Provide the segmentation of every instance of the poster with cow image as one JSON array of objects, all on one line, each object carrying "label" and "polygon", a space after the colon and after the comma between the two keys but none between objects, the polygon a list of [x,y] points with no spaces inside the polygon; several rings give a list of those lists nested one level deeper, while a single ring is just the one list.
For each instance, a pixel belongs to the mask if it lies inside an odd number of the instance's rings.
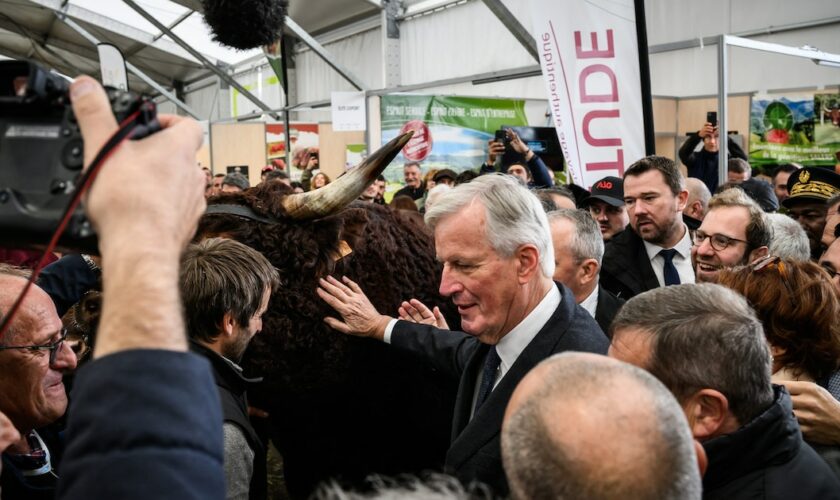
[{"label": "poster with cow image", "polygon": [[477,168],[486,160],[487,143],[502,126],[526,126],[525,100],[440,96],[400,95],[388,95],[381,98],[381,114],[382,144],[386,143],[398,135],[409,130],[414,130],[414,136],[384,173],[390,189],[403,181],[402,165],[407,161],[417,161],[422,163],[424,173],[431,169],[449,168],[457,172]]},{"label": "poster with cow image", "polygon": [[840,95],[836,94],[799,94],[760,96],[752,98],[750,117],[750,134],[749,155],[750,163],[756,166],[792,162],[808,166],[834,166],[834,152],[840,149],[840,126],[832,123],[831,114],[832,105],[837,108]]}]

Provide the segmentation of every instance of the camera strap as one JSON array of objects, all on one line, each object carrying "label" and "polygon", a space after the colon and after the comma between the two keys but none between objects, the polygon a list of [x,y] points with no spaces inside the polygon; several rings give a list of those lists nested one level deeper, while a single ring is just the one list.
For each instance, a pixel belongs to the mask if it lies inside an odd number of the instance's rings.
[{"label": "camera strap", "polygon": [[65,230],[72,215],[78,206],[83,196],[90,188],[104,163],[123,141],[137,134],[145,136],[148,131],[148,113],[150,109],[154,111],[154,103],[147,101],[141,105],[140,109],[128,117],[120,124],[118,129],[101,148],[91,163],[81,176],[66,208],[47,246],[22,291],[0,323],[0,340],[1,342],[29,289],[37,280],[49,256],[57,245],[58,240]]}]

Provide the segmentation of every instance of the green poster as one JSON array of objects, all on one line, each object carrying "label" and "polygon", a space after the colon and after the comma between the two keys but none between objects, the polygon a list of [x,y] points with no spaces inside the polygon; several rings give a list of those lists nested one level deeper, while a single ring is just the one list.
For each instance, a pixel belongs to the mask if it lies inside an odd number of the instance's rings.
[{"label": "green poster", "polygon": [[751,105],[750,128],[750,143],[749,160],[753,166],[794,162],[807,166],[831,166],[835,165],[834,152],[840,150],[840,128],[830,120],[831,105],[837,106],[840,101],[840,94],[819,94],[812,96],[803,96],[799,95],[793,98],[783,97],[763,99],[754,98]]},{"label": "green poster", "polygon": [[487,143],[502,126],[527,126],[523,100],[437,96],[390,95],[381,97],[382,143],[386,143],[401,133],[410,130],[414,131],[414,136],[401,153],[384,172],[389,182],[402,182],[402,164],[408,161],[420,161],[424,172],[434,168],[449,168],[456,171],[478,168],[486,158]]}]

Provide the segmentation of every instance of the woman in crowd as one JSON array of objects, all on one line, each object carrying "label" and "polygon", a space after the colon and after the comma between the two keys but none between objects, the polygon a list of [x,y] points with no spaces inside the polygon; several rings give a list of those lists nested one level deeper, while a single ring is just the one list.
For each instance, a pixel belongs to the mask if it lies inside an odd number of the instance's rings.
[{"label": "woman in crowd", "polygon": [[330,183],[331,179],[323,172],[319,172],[312,178],[310,190],[314,190],[322,187]]},{"label": "woman in crowd", "polygon": [[[813,262],[796,262],[769,256],[750,265],[721,272],[720,283],[742,294],[754,309],[763,326],[773,357],[773,382],[800,381],[813,382],[827,390],[836,399],[840,400],[840,326],[836,319],[840,316],[840,298],[826,271]],[[810,441],[806,433],[805,438],[836,472],[840,476],[840,447],[826,446]]]},{"label": "woman in crowd", "polygon": [[[799,380],[815,382],[828,389],[828,381],[840,367],[840,323],[836,322],[840,314],[840,299],[825,271],[812,262],[795,262],[768,257],[752,265],[739,268],[722,273],[720,283],[743,294],[755,310],[764,327],[766,336],[773,355],[773,377],[775,381]],[[840,401],[840,393],[834,391],[833,395]]]}]

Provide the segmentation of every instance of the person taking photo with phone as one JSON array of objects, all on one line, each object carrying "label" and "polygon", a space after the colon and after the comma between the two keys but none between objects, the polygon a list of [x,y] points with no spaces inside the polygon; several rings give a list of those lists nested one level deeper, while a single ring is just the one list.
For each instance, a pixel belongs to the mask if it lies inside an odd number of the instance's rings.
[{"label": "person taking photo with phone", "polygon": [[[695,134],[691,134],[681,147],[679,151],[679,158],[687,168],[688,177],[698,178],[706,185],[711,193],[715,192],[718,186],[719,133],[716,112],[708,112],[706,124]],[[727,159],[738,158],[748,161],[747,155],[740,146],[729,137],[727,149]],[[702,141],[703,147],[696,151],[697,147]]]}]

